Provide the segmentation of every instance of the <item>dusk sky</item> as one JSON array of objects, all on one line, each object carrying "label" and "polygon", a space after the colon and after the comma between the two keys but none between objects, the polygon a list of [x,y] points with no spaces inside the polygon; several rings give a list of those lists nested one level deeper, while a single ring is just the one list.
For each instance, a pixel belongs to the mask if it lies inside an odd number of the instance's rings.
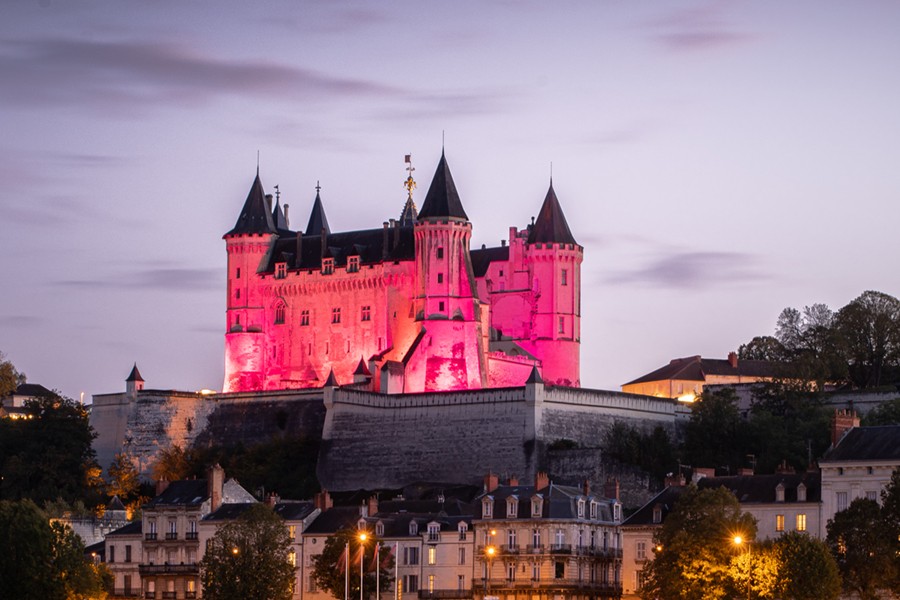
[{"label": "dusk sky", "polygon": [[135,361],[151,388],[193,390],[222,387],[226,256],[222,235],[234,225],[257,169],[268,193],[278,184],[294,228],[305,226],[318,183],[333,231],[379,227],[404,207],[404,155],[412,153],[420,207],[444,144],[448,161],[473,230],[472,247],[499,245],[511,226],[524,227],[539,209],[551,178],[574,235],[583,247],[582,386],[611,390],[676,358],[697,354],[720,359],[755,335],[770,334],[782,308],[824,302],[836,310],[867,289],[900,295],[900,3],[892,1],[635,2],[631,0],[402,2],[6,0],[0,6],[0,350],[34,382],[73,396],[121,391]]}]

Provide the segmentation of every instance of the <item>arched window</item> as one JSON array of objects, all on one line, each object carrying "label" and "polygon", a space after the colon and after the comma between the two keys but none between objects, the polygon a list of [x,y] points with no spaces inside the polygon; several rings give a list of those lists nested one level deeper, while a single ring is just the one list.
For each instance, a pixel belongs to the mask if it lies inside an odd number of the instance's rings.
[{"label": "arched window", "polygon": [[285,321],[286,307],[285,303],[282,301],[276,305],[275,309],[275,313],[274,324],[283,324]]}]

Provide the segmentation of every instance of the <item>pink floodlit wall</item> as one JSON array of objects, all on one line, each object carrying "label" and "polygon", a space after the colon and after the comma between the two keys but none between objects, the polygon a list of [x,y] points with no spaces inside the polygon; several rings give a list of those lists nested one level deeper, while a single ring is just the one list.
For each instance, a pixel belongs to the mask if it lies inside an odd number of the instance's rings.
[{"label": "pink floodlit wall", "polygon": [[[275,235],[241,234],[226,237],[228,260],[228,293],[224,392],[322,387],[332,371],[338,385],[352,384],[383,393],[405,393],[521,386],[536,365],[546,384],[578,387],[580,383],[580,270],[583,249],[576,245],[527,244],[527,232],[510,228],[509,259],[492,261],[483,277],[474,277],[469,247],[472,226],[468,222],[431,220],[415,224],[415,259],[364,264],[352,272],[340,264],[330,273],[306,269],[287,269],[283,276],[259,272]],[[371,377],[353,376],[361,361],[370,369]]]}]

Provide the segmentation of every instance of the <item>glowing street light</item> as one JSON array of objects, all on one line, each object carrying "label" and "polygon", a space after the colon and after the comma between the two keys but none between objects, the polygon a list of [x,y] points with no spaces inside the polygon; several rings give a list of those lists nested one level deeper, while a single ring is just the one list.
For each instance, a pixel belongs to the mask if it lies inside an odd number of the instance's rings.
[{"label": "glowing street light", "polygon": [[750,541],[745,539],[740,535],[735,535],[731,541],[739,548],[747,541],[747,599],[749,600],[751,595],[751,588],[752,564],[750,560]]},{"label": "glowing street light", "polygon": [[364,600],[363,594],[364,576],[364,555],[365,543],[368,537],[365,531],[359,534],[359,540],[361,545],[360,552],[360,600]]}]

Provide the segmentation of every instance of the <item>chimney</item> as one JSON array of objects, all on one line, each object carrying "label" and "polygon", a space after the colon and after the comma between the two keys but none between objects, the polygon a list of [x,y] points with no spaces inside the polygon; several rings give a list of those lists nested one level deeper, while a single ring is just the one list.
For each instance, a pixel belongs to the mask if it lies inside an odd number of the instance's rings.
[{"label": "chimney", "polygon": [[499,480],[498,476],[492,473],[488,473],[484,478],[484,489],[485,493],[491,493],[496,490],[499,484]]},{"label": "chimney", "polygon": [[210,499],[210,512],[217,510],[221,505],[223,501],[224,475],[224,470],[218,463],[210,468],[207,475],[208,485],[208,495]]},{"label": "chimney", "polygon": [[388,240],[389,239],[388,232],[389,224],[386,220],[383,224],[383,236],[382,259],[386,259],[388,255],[389,251],[389,247]]},{"label": "chimney", "polygon": [[731,367],[733,368],[737,368],[738,364],[738,357],[736,353],[732,351],[733,352],[729,352],[728,357],[728,361]]},{"label": "chimney", "polygon": [[535,487],[536,491],[538,491],[548,487],[550,483],[549,477],[546,472],[537,472],[535,479]]},{"label": "chimney", "polygon": [[794,468],[788,464],[786,460],[782,460],[776,469],[776,474],[792,474],[796,472]]},{"label": "chimney", "polygon": [[831,434],[832,447],[836,447],[846,432],[855,427],[859,427],[860,420],[856,412],[850,409],[843,410],[835,409],[832,421],[832,429]]},{"label": "chimney", "polygon": [[373,495],[368,498],[368,516],[374,516],[378,511],[378,499],[376,495]]},{"label": "chimney", "polygon": [[583,493],[585,496],[589,496],[591,491],[590,482],[588,479],[584,479],[582,483],[582,489]]},{"label": "chimney", "polygon": [[155,495],[158,496],[162,494],[166,490],[169,485],[169,481],[163,478],[157,481],[155,489]]},{"label": "chimney", "polygon": [[620,484],[618,478],[608,478],[604,486],[604,498],[619,500],[620,498]]},{"label": "chimney", "polygon": [[266,194],[265,197],[266,206],[269,213],[273,213],[273,202],[272,204],[273,196],[270,194]]},{"label": "chimney", "polygon": [[324,512],[325,511],[333,507],[333,502],[327,490],[323,490],[314,496],[314,506]]},{"label": "chimney", "polygon": [[686,485],[686,480],[683,474],[679,473],[677,474],[668,474],[665,479],[665,487],[682,487]]},{"label": "chimney", "polygon": [[754,469],[752,468],[740,468],[738,471],[738,475],[743,476],[750,476],[754,475]]},{"label": "chimney", "polygon": [[395,248],[399,245],[400,237],[400,228],[397,222],[393,219],[389,220],[394,233],[393,247]]},{"label": "chimney", "polygon": [[692,481],[695,483],[699,481],[700,479],[708,477],[711,478],[715,477],[715,468],[698,468],[693,469]]},{"label": "chimney", "polygon": [[519,481],[517,477],[515,476],[510,476],[508,481],[508,485],[512,487],[518,486],[519,485]]},{"label": "chimney", "polygon": [[286,228],[289,229],[289,204],[285,203],[283,210],[283,213],[285,221]]},{"label": "chimney", "polygon": [[271,508],[274,508],[277,503],[278,503],[280,499],[278,495],[274,492],[269,494],[266,498],[265,504]]}]

